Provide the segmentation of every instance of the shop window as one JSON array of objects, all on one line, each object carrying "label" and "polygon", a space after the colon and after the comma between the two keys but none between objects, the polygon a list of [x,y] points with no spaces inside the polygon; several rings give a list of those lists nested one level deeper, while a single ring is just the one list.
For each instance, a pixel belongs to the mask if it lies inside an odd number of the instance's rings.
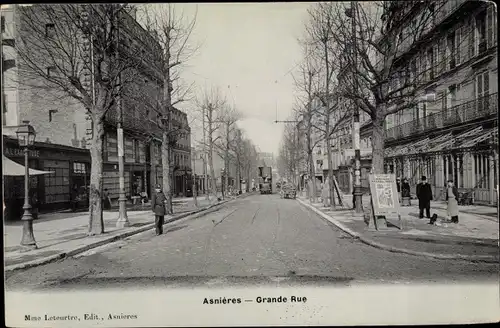
[{"label": "shop window", "polygon": [[69,161],[50,161],[46,160],[44,164],[44,170],[54,172],[51,174],[45,175],[45,203],[51,203],[66,202],[70,201],[70,192],[69,169]]},{"label": "shop window", "polygon": [[87,163],[75,162],[73,164],[73,173],[80,174],[85,174],[87,173],[86,164]]}]

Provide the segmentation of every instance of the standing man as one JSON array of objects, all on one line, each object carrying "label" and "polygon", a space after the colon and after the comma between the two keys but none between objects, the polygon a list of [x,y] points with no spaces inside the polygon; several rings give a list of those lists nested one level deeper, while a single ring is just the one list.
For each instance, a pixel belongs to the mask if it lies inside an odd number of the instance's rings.
[{"label": "standing man", "polygon": [[166,212],[165,207],[167,200],[161,189],[161,186],[158,184],[155,189],[156,193],[152,199],[152,210],[155,214],[155,227],[157,237],[163,233],[164,216]]},{"label": "standing man", "polygon": [[417,186],[416,193],[417,193],[417,197],[419,201],[419,218],[421,219],[423,218],[424,210],[425,208],[426,213],[426,217],[430,219],[430,201],[433,200],[432,192],[430,184],[427,183],[426,178],[425,176],[422,176],[421,181]]},{"label": "standing man", "polygon": [[404,206],[411,206],[411,189],[407,178],[404,178],[401,186],[402,204]]}]

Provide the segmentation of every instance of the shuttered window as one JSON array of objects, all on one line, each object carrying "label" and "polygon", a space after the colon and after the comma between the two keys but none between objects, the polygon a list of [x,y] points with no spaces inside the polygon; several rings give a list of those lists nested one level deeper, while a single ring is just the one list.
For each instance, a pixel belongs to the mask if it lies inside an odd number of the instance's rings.
[{"label": "shuttered window", "polygon": [[496,43],[496,32],[495,25],[496,16],[494,12],[494,5],[490,4],[487,9],[486,25],[487,41],[487,46],[488,48],[492,47],[497,44]]},{"label": "shuttered window", "polygon": [[468,35],[469,37],[470,30],[468,22],[465,22],[465,23],[461,25],[459,33],[460,35],[460,40],[458,44],[458,48],[460,60],[460,64],[465,62],[470,58],[469,55],[468,50],[469,40]]},{"label": "shuttered window", "polygon": [[473,18],[471,18],[469,22],[469,31],[468,36],[469,42],[469,50],[468,48],[469,55],[469,59],[473,58],[475,55],[475,19]]},{"label": "shuttered window", "polygon": [[461,29],[459,26],[455,31],[455,44],[454,51],[456,60],[456,64],[457,66],[460,65],[461,61],[460,51],[461,37]]}]

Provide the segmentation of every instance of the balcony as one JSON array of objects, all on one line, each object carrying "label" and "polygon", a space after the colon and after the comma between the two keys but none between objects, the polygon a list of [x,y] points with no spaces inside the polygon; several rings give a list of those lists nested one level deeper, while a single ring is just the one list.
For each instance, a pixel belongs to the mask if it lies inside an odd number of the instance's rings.
[{"label": "balcony", "polygon": [[[123,128],[137,133],[161,136],[162,132],[161,128],[159,127],[157,123],[147,118],[139,118],[135,117],[133,112],[125,111],[123,114]],[[116,109],[112,109],[107,112],[105,122],[116,127],[118,118]]]},{"label": "balcony", "polygon": [[474,121],[480,118],[485,118],[497,114],[498,106],[498,93],[490,95],[466,102],[434,114],[396,126],[386,130],[386,140],[389,141],[427,133],[431,131],[464,123]]}]

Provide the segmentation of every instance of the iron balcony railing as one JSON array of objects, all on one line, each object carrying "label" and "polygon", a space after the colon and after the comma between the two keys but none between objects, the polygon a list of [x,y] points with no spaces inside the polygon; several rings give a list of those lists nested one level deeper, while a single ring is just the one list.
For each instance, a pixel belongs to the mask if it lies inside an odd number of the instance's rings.
[{"label": "iron balcony railing", "polygon": [[497,113],[498,107],[498,93],[494,93],[471,101],[466,102],[416,120],[411,121],[391,128],[386,130],[385,135],[386,140],[390,140],[402,138],[414,135],[423,134],[433,130],[468,122],[498,114]]},{"label": "iron balcony railing", "polygon": [[[161,127],[155,122],[151,120],[146,117],[139,117],[130,111],[124,111],[123,116],[123,128],[127,130],[131,130],[139,133],[156,135],[157,136],[161,136],[162,132]],[[106,122],[116,126],[118,118],[117,113],[115,109],[110,109],[106,114]]]}]

